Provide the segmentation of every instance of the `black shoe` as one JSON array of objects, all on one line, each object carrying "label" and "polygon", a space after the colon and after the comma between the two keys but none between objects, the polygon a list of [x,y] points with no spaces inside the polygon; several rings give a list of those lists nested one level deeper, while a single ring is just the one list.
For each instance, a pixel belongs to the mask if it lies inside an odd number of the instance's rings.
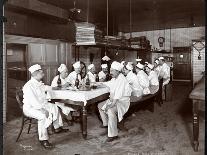
[{"label": "black shoe", "polygon": [[100,125],[100,128],[108,128],[108,126],[106,126]]},{"label": "black shoe", "polygon": [[60,128],[54,130],[55,133],[58,134],[56,133],[68,132],[70,130],[68,129],[63,129],[62,127],[58,127]]},{"label": "black shoe", "polygon": [[40,141],[41,145],[46,149],[51,149],[55,147],[50,143],[49,144],[48,140],[42,140],[44,141]]},{"label": "black shoe", "polygon": [[111,142],[119,138],[117,137],[119,136],[114,136],[116,137],[108,137],[106,141],[107,142]]}]

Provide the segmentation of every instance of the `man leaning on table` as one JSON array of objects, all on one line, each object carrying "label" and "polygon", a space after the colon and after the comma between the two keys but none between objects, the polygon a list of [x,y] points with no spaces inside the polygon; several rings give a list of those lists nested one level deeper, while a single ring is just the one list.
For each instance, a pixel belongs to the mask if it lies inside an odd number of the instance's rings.
[{"label": "man leaning on table", "polygon": [[40,65],[36,64],[29,68],[29,72],[31,73],[31,79],[24,85],[23,90],[23,111],[26,116],[37,119],[38,121],[38,132],[39,140],[41,144],[44,148],[49,149],[53,148],[52,144],[48,142],[49,137],[48,135],[47,128],[53,123],[54,128],[56,133],[68,131],[68,130],[62,128],[63,124],[61,115],[60,115],[59,111],[58,106],[48,102],[47,98],[46,93],[52,89],[51,87],[43,84],[41,80],[43,79],[44,75],[43,70],[42,70]]},{"label": "man leaning on table", "polygon": [[112,78],[111,80],[107,82],[103,82],[104,85],[108,86],[110,93],[110,99],[107,100],[98,104],[98,107],[101,118],[103,123],[102,127],[107,128],[108,128],[108,137],[106,141],[106,142],[110,142],[118,138],[117,118],[118,115],[118,121],[120,122],[123,118],[124,114],[128,111],[130,104],[130,98],[132,90],[127,80],[123,74],[121,73],[122,67],[122,65],[118,62],[114,61],[111,66],[110,71]]}]

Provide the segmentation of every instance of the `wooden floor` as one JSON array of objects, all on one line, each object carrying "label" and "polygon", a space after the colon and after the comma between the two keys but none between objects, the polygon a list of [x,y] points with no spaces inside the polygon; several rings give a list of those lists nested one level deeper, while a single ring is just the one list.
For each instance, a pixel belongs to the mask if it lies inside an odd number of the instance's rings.
[{"label": "wooden floor", "polygon": [[165,101],[161,108],[156,104],[154,113],[147,111],[139,111],[128,117],[125,124],[128,129],[128,132],[119,131],[119,139],[109,144],[104,143],[107,137],[99,135],[104,131],[99,127],[101,123],[96,115],[91,114],[88,118],[88,140],[83,140],[79,124],[74,124],[74,126],[70,127],[70,132],[59,134],[54,134],[50,136],[50,141],[57,146],[55,149],[50,151],[42,149],[38,141],[37,134],[37,130],[34,125],[30,134],[26,134],[26,129],[20,139],[16,144],[15,140],[19,130],[20,124],[20,119],[17,118],[4,124],[4,155],[27,154],[37,154],[72,155],[76,154],[85,155],[91,154],[102,155],[111,155],[115,154],[120,155],[127,155],[145,153],[168,155],[200,155],[204,154],[204,135],[205,120],[203,115],[201,115],[200,120],[199,152],[195,153],[193,150],[191,143],[192,137],[192,115],[191,110],[192,106],[190,100],[187,98],[191,88],[187,85],[177,84],[173,84],[172,95],[172,101]]}]

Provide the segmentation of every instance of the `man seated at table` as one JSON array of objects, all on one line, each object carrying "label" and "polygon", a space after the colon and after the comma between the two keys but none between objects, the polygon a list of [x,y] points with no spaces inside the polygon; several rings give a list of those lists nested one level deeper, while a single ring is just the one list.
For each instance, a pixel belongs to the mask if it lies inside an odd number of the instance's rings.
[{"label": "man seated at table", "polygon": [[[58,69],[58,75],[54,77],[53,81],[52,81],[51,85],[53,88],[58,87],[58,80],[60,80],[60,86],[63,88],[65,88],[69,86],[69,82],[67,81],[68,71],[68,70],[65,64],[61,64]],[[68,117],[69,117],[70,112],[75,110],[69,107],[64,105],[64,103],[56,102],[55,103],[62,111],[62,113]],[[68,125],[72,125],[72,122],[67,119],[67,121]]]},{"label": "man seated at table", "polygon": [[[88,73],[87,74],[89,78],[90,82],[96,82],[96,73],[95,75],[96,71],[95,66],[94,64],[90,64],[88,67]],[[87,76],[86,77],[87,79]]]},{"label": "man seated at table", "polygon": [[75,81],[78,75],[78,79],[80,83],[81,82],[81,78],[80,73],[81,73],[81,69],[80,66],[81,68],[80,61],[78,61],[73,64],[74,71],[69,74],[67,78],[67,80],[70,84],[74,86],[75,85]]},{"label": "man seated at table", "polygon": [[143,95],[151,94],[150,93],[149,86],[149,82],[148,75],[143,71],[144,67],[145,66],[140,63],[139,62],[136,66],[136,70],[137,76],[139,83],[143,90]]},{"label": "man seated at table", "polygon": [[155,94],[159,89],[159,83],[157,74],[154,70],[153,72],[153,68],[154,66],[153,65],[149,63],[146,68],[146,71],[148,75],[149,83],[149,89],[151,94]]},{"label": "man seated at table", "polygon": [[119,123],[123,118],[124,114],[128,111],[130,104],[130,98],[132,90],[127,80],[121,72],[122,68],[122,65],[118,62],[114,61],[111,66],[110,71],[112,78],[110,81],[102,83],[109,87],[110,95],[110,99],[107,100],[98,104],[98,107],[101,118],[103,123],[103,127],[108,129],[108,137],[106,141],[106,142],[110,142],[118,138],[117,119],[117,114]]},{"label": "man seated at table", "polygon": [[123,71],[124,69],[124,74],[126,77],[126,78],[128,81],[132,89],[132,94],[131,94],[132,96],[141,97],[143,92],[143,90],[139,83],[139,81],[135,73],[133,73],[133,67],[131,63],[129,61],[128,64],[124,67]]},{"label": "man seated at table", "polygon": [[156,72],[158,77],[159,77],[160,72],[160,68],[159,61],[158,59],[155,59],[154,64],[154,71]]},{"label": "man seated at table", "polygon": [[109,80],[108,68],[107,64],[102,64],[101,66],[102,70],[98,73],[99,79],[100,82],[104,82]]},{"label": "man seated at table", "polygon": [[56,133],[68,131],[67,129],[63,129],[62,127],[63,125],[62,118],[59,112],[57,105],[48,102],[46,94],[46,92],[50,91],[52,88],[49,86],[44,85],[41,81],[43,79],[44,75],[43,70],[42,70],[40,65],[36,64],[29,68],[29,72],[31,73],[31,79],[24,85],[23,90],[23,111],[26,116],[37,119],[38,121],[38,130],[39,140],[42,146],[47,149],[51,149],[53,147],[51,143],[48,142],[49,137],[48,136],[47,128],[53,123],[54,128]]}]

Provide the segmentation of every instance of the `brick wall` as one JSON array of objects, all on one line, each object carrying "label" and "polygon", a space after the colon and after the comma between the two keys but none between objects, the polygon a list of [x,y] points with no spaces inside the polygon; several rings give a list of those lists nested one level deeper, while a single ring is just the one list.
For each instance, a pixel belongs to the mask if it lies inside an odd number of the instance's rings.
[{"label": "brick wall", "polygon": [[[205,71],[205,47],[204,49],[200,51],[201,59],[200,61],[198,58],[199,53],[193,46],[192,49],[192,60],[193,76],[193,84],[194,84],[199,81],[202,77],[202,72]],[[201,43],[205,44],[205,42],[203,42]]]}]

